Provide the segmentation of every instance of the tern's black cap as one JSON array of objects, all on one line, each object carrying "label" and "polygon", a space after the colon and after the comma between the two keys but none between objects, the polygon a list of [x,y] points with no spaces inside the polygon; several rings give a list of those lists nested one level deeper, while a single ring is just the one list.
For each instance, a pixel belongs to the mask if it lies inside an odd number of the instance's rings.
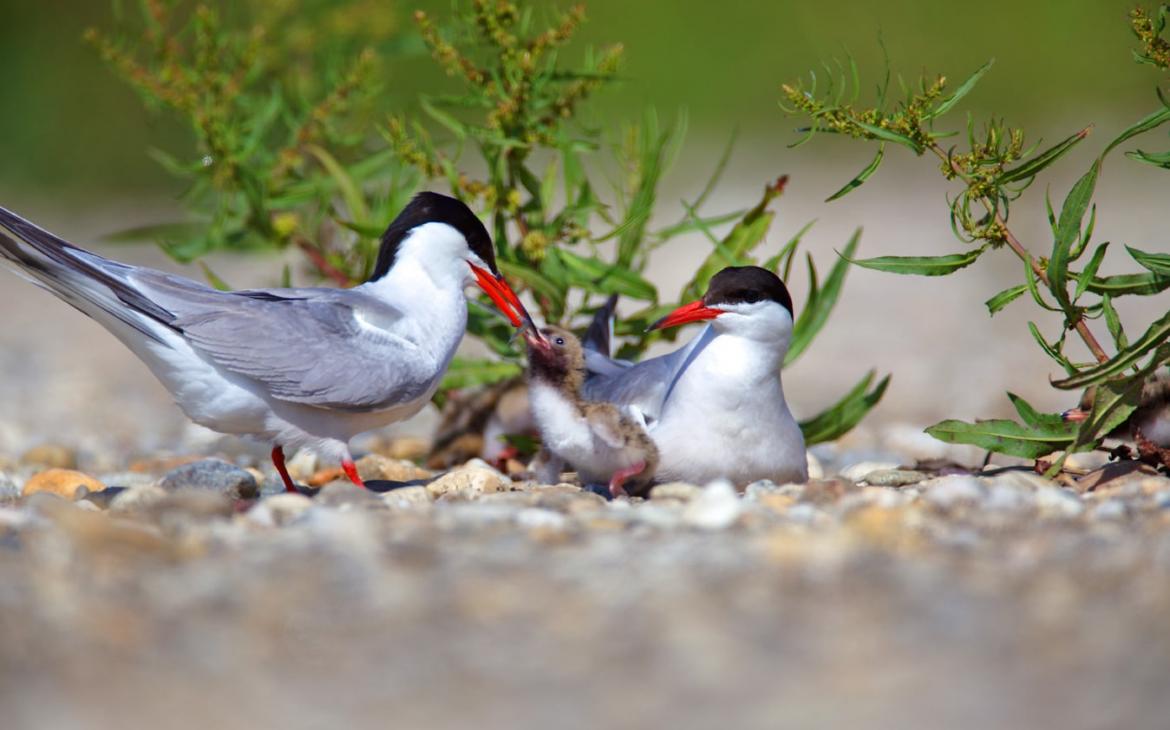
[{"label": "tern's black cap", "polygon": [[446,223],[460,232],[466,240],[470,249],[486,263],[493,274],[499,274],[496,264],[494,248],[491,238],[483,224],[467,205],[453,197],[433,192],[420,192],[414,196],[389,226],[381,238],[381,248],[371,280],[377,280],[386,274],[393,266],[401,243],[414,228],[429,222]]},{"label": "tern's black cap", "polygon": [[763,268],[755,266],[726,267],[711,279],[703,299],[704,305],[711,306],[721,304],[753,303],[765,300],[776,301],[793,315],[793,306],[791,297],[785,285],[777,275]]}]

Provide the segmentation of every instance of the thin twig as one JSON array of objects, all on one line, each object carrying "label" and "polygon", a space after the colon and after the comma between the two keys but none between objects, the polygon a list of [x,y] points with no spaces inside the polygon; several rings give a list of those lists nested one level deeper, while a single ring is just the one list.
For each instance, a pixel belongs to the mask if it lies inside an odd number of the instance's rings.
[{"label": "thin twig", "polygon": [[345,287],[351,286],[354,282],[347,274],[330,263],[321,251],[314,246],[309,240],[297,234],[294,238],[295,245],[303,251],[313,265],[321,274],[330,279],[340,286]]}]

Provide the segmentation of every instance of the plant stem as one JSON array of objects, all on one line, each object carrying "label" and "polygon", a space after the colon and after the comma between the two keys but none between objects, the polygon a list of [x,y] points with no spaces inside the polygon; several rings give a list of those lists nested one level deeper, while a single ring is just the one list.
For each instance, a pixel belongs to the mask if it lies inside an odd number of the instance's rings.
[{"label": "plant stem", "polygon": [[342,287],[350,287],[354,282],[348,275],[329,262],[321,251],[314,246],[308,239],[297,234],[294,238],[295,245],[303,251],[310,261],[319,272]]},{"label": "plant stem", "polygon": [[[1003,233],[1005,243],[1019,258],[1030,266],[1040,281],[1051,288],[1047,273],[1039,263],[1008,228],[1003,217],[997,211],[994,216],[995,224]],[[1103,363],[1108,361],[1109,357],[1086,324],[1081,313],[1075,310],[1070,317],[1071,325],[1098,362]],[[928,148],[942,161],[948,164],[957,176],[965,182],[970,182],[961,169],[937,143],[931,143]],[[982,201],[990,214],[994,209],[985,197]],[[1088,134],[1088,127],[1081,134]]]}]

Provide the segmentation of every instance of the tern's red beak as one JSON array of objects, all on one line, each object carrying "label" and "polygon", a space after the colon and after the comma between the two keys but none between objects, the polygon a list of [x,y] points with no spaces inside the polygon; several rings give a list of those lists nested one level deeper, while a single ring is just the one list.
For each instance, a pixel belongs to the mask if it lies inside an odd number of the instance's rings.
[{"label": "tern's red beak", "polygon": [[518,327],[525,325],[535,329],[532,319],[518,297],[504,279],[495,275],[483,268],[469,263],[476,277],[477,285],[491,298],[494,303],[509,320],[513,326]]},{"label": "tern's red beak", "polygon": [[647,330],[658,330],[697,321],[710,320],[722,314],[723,310],[706,307],[702,300],[698,300],[680,307],[650,326]]}]

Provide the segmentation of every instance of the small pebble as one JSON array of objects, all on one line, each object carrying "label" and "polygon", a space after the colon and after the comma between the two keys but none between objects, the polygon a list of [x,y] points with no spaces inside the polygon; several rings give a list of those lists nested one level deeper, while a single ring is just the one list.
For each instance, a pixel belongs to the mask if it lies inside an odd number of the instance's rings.
[{"label": "small pebble", "polygon": [[1065,518],[1074,518],[1080,515],[1086,510],[1082,501],[1075,493],[1068,489],[1055,486],[1045,486],[1037,489],[1034,495],[1035,504],[1043,515]]},{"label": "small pebble", "polygon": [[407,508],[415,508],[425,505],[430,505],[433,500],[431,494],[425,486],[408,486],[389,491],[383,494],[381,498],[384,503],[391,507],[400,509]]},{"label": "small pebble", "polygon": [[702,487],[682,482],[670,482],[652,487],[649,494],[650,499],[655,500],[671,499],[683,502],[689,502],[698,497],[703,493]]},{"label": "small pebble", "polygon": [[701,493],[687,505],[682,517],[684,523],[701,529],[718,530],[730,527],[739,517],[743,509],[743,504],[733,485],[728,480],[716,480],[703,488]]},{"label": "small pebble", "polygon": [[880,462],[867,461],[858,463],[843,468],[840,472],[840,477],[856,483],[862,481],[871,473],[881,471],[897,470],[900,464],[889,462]]},{"label": "small pebble", "polygon": [[924,481],[929,475],[921,471],[901,469],[883,469],[873,471],[865,475],[861,481],[873,486],[892,487],[899,487]]},{"label": "small pebble", "polygon": [[1118,499],[1110,498],[1101,501],[1090,510],[1089,517],[1094,520],[1101,521],[1113,521],[1125,519],[1128,513],[1128,509],[1126,503]]},{"label": "small pebble", "polygon": [[71,499],[81,498],[92,492],[99,492],[105,489],[105,485],[96,479],[84,473],[68,469],[52,468],[33,475],[23,486],[22,495],[26,496],[39,492],[47,492]]},{"label": "small pebble", "polygon": [[246,518],[254,524],[265,527],[279,527],[292,523],[314,504],[309,498],[301,494],[285,492],[264,498],[254,505],[246,514]]},{"label": "small pebble", "polygon": [[496,492],[504,488],[509,483],[501,473],[485,465],[468,466],[449,472],[426,485],[427,490],[434,499],[446,496],[454,496],[473,497],[484,494]]},{"label": "small pebble", "polygon": [[169,471],[159,480],[158,486],[169,492],[185,488],[200,489],[221,493],[236,499],[254,499],[259,493],[259,487],[254,476],[247,470],[218,459],[205,459],[183,465]]},{"label": "small pebble", "polygon": [[979,479],[969,476],[948,476],[922,485],[928,487],[925,492],[925,499],[929,502],[938,506],[947,508],[962,503],[973,503],[981,500],[987,495],[987,489]]}]

